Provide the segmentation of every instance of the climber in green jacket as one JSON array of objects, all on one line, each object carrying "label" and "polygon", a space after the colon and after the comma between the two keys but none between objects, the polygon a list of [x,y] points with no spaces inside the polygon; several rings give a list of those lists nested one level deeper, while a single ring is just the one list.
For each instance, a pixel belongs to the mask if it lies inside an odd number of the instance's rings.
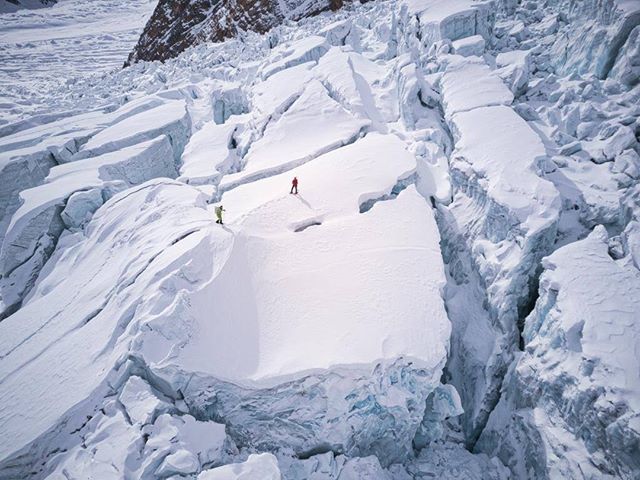
[{"label": "climber in green jacket", "polygon": [[219,224],[223,224],[222,217],[222,212],[227,211],[222,207],[224,206],[220,205],[215,207],[215,213],[217,218],[216,223]]}]

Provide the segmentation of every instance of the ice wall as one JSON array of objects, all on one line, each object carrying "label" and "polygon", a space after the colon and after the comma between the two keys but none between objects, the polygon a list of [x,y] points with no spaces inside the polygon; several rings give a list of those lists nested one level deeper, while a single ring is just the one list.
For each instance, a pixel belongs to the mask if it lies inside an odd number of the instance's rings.
[{"label": "ice wall", "polygon": [[[551,249],[556,233],[559,204],[558,194],[552,184],[540,178],[537,173],[537,164],[547,154],[539,137],[509,105],[513,98],[511,92],[482,60],[451,57],[440,81],[443,108],[455,141],[455,148],[450,157],[453,198],[449,206],[441,209],[440,225],[443,230],[443,251],[452,281],[448,295],[451,315],[459,321],[454,331],[450,372],[453,384],[463,391],[464,423],[470,443],[480,434],[491,410],[498,399],[502,378],[518,346],[518,320],[522,310],[526,308],[540,259]],[[464,87],[472,75],[476,80],[470,88]]]},{"label": "ice wall", "polygon": [[611,0],[602,2],[591,0],[575,2],[561,0],[550,3],[556,10],[562,23],[550,51],[550,59],[557,72],[564,75],[576,72],[583,75],[592,73],[601,79],[606,79],[610,74],[617,59],[634,49],[630,36],[635,27],[640,26],[640,5],[633,1],[615,1]]},{"label": "ice wall", "polygon": [[[600,225],[584,240],[565,246],[543,260],[544,271],[540,280],[540,296],[532,313],[527,317],[524,331],[525,349],[518,357],[505,382],[503,395],[479,441],[479,447],[488,452],[497,454],[519,478],[604,478],[632,478],[639,467],[637,452],[640,447],[638,436],[640,375],[632,366],[638,364],[639,334],[637,307],[640,300],[640,274],[631,260],[629,251],[618,261],[610,257],[607,231]],[[593,285],[605,277],[606,285],[594,290]]]}]

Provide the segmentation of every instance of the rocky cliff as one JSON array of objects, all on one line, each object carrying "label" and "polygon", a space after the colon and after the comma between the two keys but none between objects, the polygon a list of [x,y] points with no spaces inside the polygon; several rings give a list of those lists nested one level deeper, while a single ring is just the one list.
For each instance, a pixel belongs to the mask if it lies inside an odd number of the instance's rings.
[{"label": "rocky cliff", "polygon": [[20,9],[31,9],[51,6],[57,3],[57,0],[0,0],[0,13],[5,13],[14,12]]},{"label": "rocky cliff", "polygon": [[139,41],[127,60],[127,65],[141,60],[152,61],[173,58],[189,47],[207,41],[219,41],[236,36],[240,31],[252,31],[263,33],[286,20],[297,20],[329,10],[336,10],[342,7],[344,0],[259,0],[255,1],[243,0],[160,0]]}]

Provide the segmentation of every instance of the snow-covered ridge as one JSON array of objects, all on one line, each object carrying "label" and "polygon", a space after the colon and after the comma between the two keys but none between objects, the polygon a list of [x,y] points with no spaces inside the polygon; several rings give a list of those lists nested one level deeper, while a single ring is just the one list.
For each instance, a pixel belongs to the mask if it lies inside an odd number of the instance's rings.
[{"label": "snow-covered ridge", "polygon": [[[371,2],[277,26],[265,35],[250,33],[216,44],[201,43],[163,64],[143,62],[111,74],[72,80],[67,91],[34,117],[7,112],[0,140],[1,277],[0,370],[0,478],[283,478],[287,479],[530,478],[632,478],[638,473],[637,332],[638,228],[638,78],[634,27],[627,31],[606,78],[585,77],[612,52],[577,53],[584,68],[555,63],[549,52],[571,30],[598,28],[613,36],[622,23],[635,21],[633,6],[586,2],[584,14],[562,14],[563,3],[411,0]],[[215,224],[214,204],[225,206],[224,225]],[[289,194],[292,177],[300,179],[298,195]]]}]

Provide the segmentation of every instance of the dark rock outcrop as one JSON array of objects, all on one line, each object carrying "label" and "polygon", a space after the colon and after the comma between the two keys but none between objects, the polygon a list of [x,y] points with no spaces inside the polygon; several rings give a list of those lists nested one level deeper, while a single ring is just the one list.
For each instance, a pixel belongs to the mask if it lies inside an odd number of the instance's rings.
[{"label": "dark rock outcrop", "polygon": [[263,33],[286,20],[297,20],[329,10],[336,10],[342,7],[344,2],[349,0],[160,0],[153,14],[147,24],[135,48],[129,56],[126,65],[142,60],[146,61],[163,60],[175,57],[190,46],[207,41],[219,41],[233,37],[242,31],[251,31]]},{"label": "dark rock outcrop", "polygon": [[57,0],[0,0],[0,13],[5,13],[14,12],[20,9],[32,9],[51,6],[57,3]]}]

